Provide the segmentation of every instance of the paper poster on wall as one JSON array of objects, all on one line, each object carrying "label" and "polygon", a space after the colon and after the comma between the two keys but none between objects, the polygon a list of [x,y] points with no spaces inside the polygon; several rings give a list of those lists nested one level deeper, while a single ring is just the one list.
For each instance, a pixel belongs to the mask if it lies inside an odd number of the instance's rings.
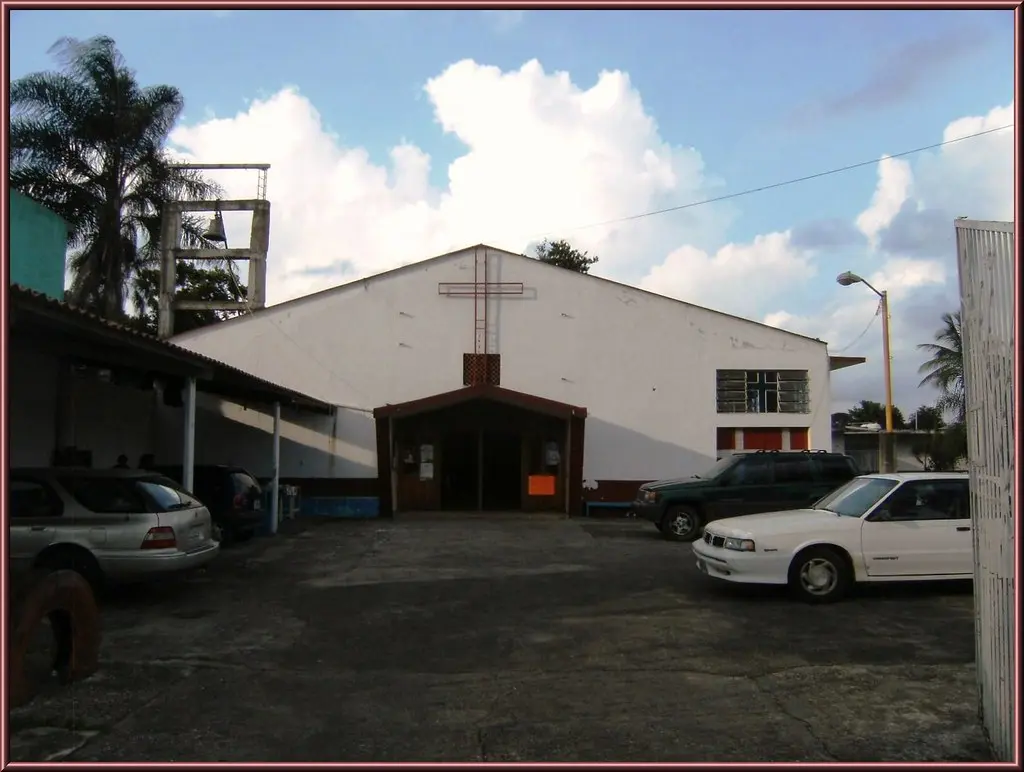
[{"label": "paper poster on wall", "polygon": [[545,466],[557,466],[560,462],[560,454],[557,442],[551,441],[545,443]]},{"label": "paper poster on wall", "polygon": [[419,480],[424,481],[433,480],[433,462],[420,462]]},{"label": "paper poster on wall", "polygon": [[420,463],[433,463],[433,445],[427,444],[420,445]]}]

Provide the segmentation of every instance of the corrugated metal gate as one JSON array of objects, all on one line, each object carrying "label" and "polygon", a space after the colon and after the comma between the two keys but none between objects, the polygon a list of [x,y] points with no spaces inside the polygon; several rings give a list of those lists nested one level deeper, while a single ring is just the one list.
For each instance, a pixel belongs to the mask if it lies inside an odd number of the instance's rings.
[{"label": "corrugated metal gate", "polygon": [[1015,688],[1015,553],[1013,499],[1014,463],[1014,223],[959,220],[955,222],[959,268],[966,395],[969,463],[975,556],[974,578],[976,647],[980,711],[996,757],[1004,762],[1015,760],[1014,692]]}]

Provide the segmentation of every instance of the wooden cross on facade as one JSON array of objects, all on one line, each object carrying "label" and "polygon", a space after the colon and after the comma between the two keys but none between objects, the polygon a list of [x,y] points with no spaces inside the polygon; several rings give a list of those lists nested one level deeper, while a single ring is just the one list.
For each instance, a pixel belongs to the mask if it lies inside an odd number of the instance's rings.
[{"label": "wooden cross on facade", "polygon": [[[474,280],[470,282],[442,282],[438,284],[438,293],[447,297],[472,297],[474,309],[474,344],[473,359],[479,363],[485,363],[491,353],[488,335],[489,331],[488,302],[490,297],[506,295],[524,295],[524,286],[522,282],[488,282],[488,257],[486,249],[476,249],[474,256]],[[478,364],[470,368],[471,376],[468,381],[473,385],[487,383],[487,364]]]}]

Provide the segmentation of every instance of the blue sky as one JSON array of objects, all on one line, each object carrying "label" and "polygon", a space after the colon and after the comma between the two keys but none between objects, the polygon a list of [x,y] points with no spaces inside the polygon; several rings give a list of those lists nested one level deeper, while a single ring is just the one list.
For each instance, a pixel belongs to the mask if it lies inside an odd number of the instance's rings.
[{"label": "blue sky", "polygon": [[[751,246],[753,266],[794,245],[765,241],[765,235],[789,230],[800,244],[816,250],[806,279],[751,300],[749,290],[722,291],[728,254],[718,254],[717,306],[755,319],[767,318],[842,346],[858,335],[871,314],[847,312],[833,282],[837,267],[906,276],[912,259],[946,260],[944,282],[909,281],[900,320],[894,304],[894,332],[904,331],[906,357],[897,391],[902,402],[916,400],[910,348],[937,325],[938,309],[950,304],[956,281],[951,254],[940,254],[946,241],[888,250],[867,244],[854,223],[881,184],[877,166],[717,204],[639,221],[617,235],[570,228],[776,182],[938,142],[951,122],[1013,104],[1013,19],[1011,11],[834,11],[830,12],[610,11],[294,11],[13,11],[11,15],[11,78],[54,66],[47,50],[59,36],[111,35],[143,83],[173,83],[186,97],[185,125],[196,128],[214,116],[231,120],[290,86],[319,114],[320,128],[336,148],[365,150],[364,169],[380,169],[395,179],[391,149],[407,141],[431,160],[423,200],[439,208],[446,192],[456,199],[452,163],[485,142],[472,114],[506,110],[515,122],[527,108],[512,102],[524,87],[535,95],[537,124],[523,124],[518,136],[542,149],[561,109],[558,92],[523,85],[490,100],[484,65],[509,75],[536,59],[549,80],[562,71],[582,93],[596,85],[603,71],[620,71],[630,79],[611,98],[635,93],[655,135],[644,135],[639,119],[617,123],[608,107],[597,147],[635,147],[634,161],[648,144],[660,153],[696,151],[673,172],[680,178],[699,153],[701,180],[646,188],[625,178],[616,197],[617,178],[641,167],[629,159],[589,184],[609,186],[599,204],[563,210],[548,205],[549,220],[521,219],[516,235],[552,228],[608,257],[601,268],[606,274],[698,302],[707,295],[692,279],[727,244]],[[321,286],[298,282],[298,275],[336,284],[328,266],[359,264],[362,272],[385,267],[405,245],[392,244],[390,253],[364,259],[333,246],[319,257],[296,245],[278,282],[292,294]],[[952,166],[981,186],[989,168],[969,161],[947,162],[935,153],[909,162],[915,184],[903,197],[948,216],[951,203],[923,187],[925,179],[949,183]],[[841,400],[858,395],[881,399],[878,375],[870,365],[836,375]],[[218,146],[210,133],[180,134],[178,145],[195,157],[244,142],[226,135],[242,126],[221,126]],[[424,86],[467,58],[476,67],[443,80],[433,97]],[[850,352],[877,357],[877,330]],[[1012,195],[1001,176],[990,183],[993,200]],[[279,172],[288,161],[275,159],[269,188],[273,203]],[[956,213],[996,218],[1006,210],[992,204],[987,211]],[[470,167],[484,178],[483,151]],[[707,253],[706,264],[685,251],[687,247]],[[446,133],[438,121],[441,112],[455,128]],[[620,123],[634,134],[612,139]],[[286,181],[277,188],[281,197],[294,190]],[[488,197],[486,187],[474,190],[472,198]],[[886,229],[901,220],[890,211]],[[502,195],[496,170],[494,196]],[[578,198],[568,183],[566,198]]]}]

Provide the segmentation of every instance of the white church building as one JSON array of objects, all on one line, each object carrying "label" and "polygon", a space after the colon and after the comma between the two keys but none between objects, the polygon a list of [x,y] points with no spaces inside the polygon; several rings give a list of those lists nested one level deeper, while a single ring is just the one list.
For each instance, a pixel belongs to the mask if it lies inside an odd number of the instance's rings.
[{"label": "white church building", "polygon": [[[172,338],[173,343],[337,406],[330,418],[283,415],[280,477],[301,487],[304,497],[377,499],[380,514],[430,510],[541,510],[579,513],[583,500],[630,501],[642,481],[692,475],[712,465],[725,452],[754,449],[831,449],[830,371],[864,360],[829,356],[824,342],[600,278],[545,264],[532,258],[481,245],[404,266]],[[199,402],[205,418],[197,422],[196,462],[243,464],[257,474],[269,474],[264,443],[246,440],[255,429],[269,430],[270,416],[232,405]],[[212,423],[209,411],[223,415]]]}]

